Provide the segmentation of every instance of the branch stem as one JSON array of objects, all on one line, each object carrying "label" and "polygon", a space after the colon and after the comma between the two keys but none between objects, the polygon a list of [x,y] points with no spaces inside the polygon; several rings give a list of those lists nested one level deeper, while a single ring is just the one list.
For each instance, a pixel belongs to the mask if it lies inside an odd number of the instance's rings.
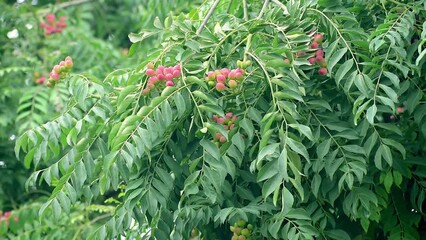
[{"label": "branch stem", "polygon": [[207,23],[209,19],[210,18],[217,7],[220,1],[221,0],[215,0],[215,1],[204,19],[202,23],[198,29],[196,33],[196,35],[199,35]]}]

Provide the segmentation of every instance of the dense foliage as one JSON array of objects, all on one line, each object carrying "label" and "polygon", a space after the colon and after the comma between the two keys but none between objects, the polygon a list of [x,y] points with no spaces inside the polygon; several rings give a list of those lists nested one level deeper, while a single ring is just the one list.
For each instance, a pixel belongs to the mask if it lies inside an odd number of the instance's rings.
[{"label": "dense foliage", "polygon": [[[128,34],[133,45],[128,49],[134,60],[123,63],[112,46],[85,35],[88,23],[67,24],[63,34],[53,34],[40,42],[61,50],[53,57],[36,46],[33,53],[16,57],[8,74],[28,74],[26,62],[37,50],[40,54],[33,62],[43,61],[55,86],[30,87],[20,98],[16,121],[18,125],[15,152],[26,168],[35,168],[27,181],[27,187],[35,192],[39,186],[50,191],[49,198],[31,204],[30,211],[15,211],[19,219],[8,219],[11,231],[5,231],[8,237],[24,239],[29,236],[70,238],[81,235],[91,239],[111,239],[123,236],[130,239],[292,239],[420,239],[426,224],[425,206],[426,182],[426,103],[424,93],[426,73],[426,1],[337,1],[333,0],[291,1],[250,1],[217,0],[178,6],[188,11],[167,15],[161,7],[156,18],[147,13],[154,26],[143,24],[144,31]],[[73,72],[58,76],[60,63],[68,54],[73,60]],[[22,219],[31,219],[28,229],[38,229],[40,223],[50,227],[28,233],[14,226]],[[63,41],[86,41],[94,45],[74,44],[62,45]],[[79,227],[61,230],[70,221]],[[103,34],[95,33],[103,37],[118,29],[114,27]],[[71,50],[82,46],[86,49],[76,53]],[[51,119],[35,117],[39,112]],[[6,127],[15,122],[0,121]],[[17,69],[18,59],[24,63]]]}]

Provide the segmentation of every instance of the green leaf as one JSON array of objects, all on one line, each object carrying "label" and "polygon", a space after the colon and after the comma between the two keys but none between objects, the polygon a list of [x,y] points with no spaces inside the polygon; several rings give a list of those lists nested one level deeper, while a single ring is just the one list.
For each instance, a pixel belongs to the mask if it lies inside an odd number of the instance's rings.
[{"label": "green leaf", "polygon": [[308,126],[300,124],[288,124],[288,126],[299,131],[302,134],[306,136],[309,140],[314,141],[314,138],[311,130]]},{"label": "green leaf", "polygon": [[340,66],[336,73],[335,78],[336,84],[339,85],[341,80],[342,80],[352,67],[354,63],[353,59],[349,59],[351,60],[348,60]]},{"label": "green leaf", "polygon": [[374,119],[376,115],[377,111],[377,106],[374,104],[368,108],[366,113],[366,117],[368,121],[370,124],[374,124]]},{"label": "green leaf", "polygon": [[334,54],[327,59],[328,60],[327,69],[330,71],[328,72],[332,72],[332,70],[334,67],[340,60],[345,54],[347,52],[347,48],[343,48],[338,50],[334,53]]}]

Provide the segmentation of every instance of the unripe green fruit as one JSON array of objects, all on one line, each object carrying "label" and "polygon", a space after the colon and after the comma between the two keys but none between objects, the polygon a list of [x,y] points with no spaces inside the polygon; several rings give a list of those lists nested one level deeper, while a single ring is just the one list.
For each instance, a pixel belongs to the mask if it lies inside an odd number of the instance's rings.
[{"label": "unripe green fruit", "polygon": [[197,237],[199,235],[199,231],[197,229],[193,229],[191,232],[191,237]]},{"label": "unripe green fruit", "polygon": [[237,64],[238,68],[243,68],[243,62],[239,60],[237,60]]},{"label": "unripe green fruit", "polygon": [[251,224],[248,224],[247,227],[249,230],[253,230],[254,228],[255,227]]},{"label": "unripe green fruit", "polygon": [[241,232],[241,234],[245,236],[249,236],[250,234],[250,230],[246,228],[244,228]]},{"label": "unripe green fruit", "polygon": [[237,224],[239,227],[244,227],[246,225],[246,221],[245,221],[241,219],[241,220],[238,221]]},{"label": "unripe green fruit", "polygon": [[208,84],[210,87],[214,87],[216,85],[214,81],[208,81]]},{"label": "unripe green fruit", "polygon": [[234,232],[235,228],[234,226],[230,226],[230,231],[233,232]]},{"label": "unripe green fruit", "polygon": [[229,80],[228,85],[231,89],[235,89],[238,85],[238,83],[234,80]]},{"label": "unripe green fruit", "polygon": [[241,233],[241,228],[237,227],[234,228],[234,233],[238,235],[242,234]]}]

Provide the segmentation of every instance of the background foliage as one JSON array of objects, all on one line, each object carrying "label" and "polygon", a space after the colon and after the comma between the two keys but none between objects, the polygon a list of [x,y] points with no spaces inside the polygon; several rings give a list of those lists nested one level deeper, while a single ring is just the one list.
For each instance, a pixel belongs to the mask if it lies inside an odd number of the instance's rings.
[{"label": "background foliage", "polygon": [[[203,239],[231,239],[229,226],[242,219],[254,225],[252,239],[421,239],[425,230],[425,148],[426,126],[425,121],[426,1],[231,1],[151,1],[143,5],[130,1],[100,1],[61,9],[59,4],[52,7],[67,16],[69,25],[62,35],[43,36],[36,25],[43,16],[36,14],[48,6],[3,6],[11,10],[2,12],[0,74],[2,87],[1,112],[2,160],[5,166],[0,170],[12,178],[1,178],[0,205],[5,210],[15,209],[12,213],[20,219],[3,225],[0,233],[10,238],[73,238],[82,236],[92,239],[119,238],[188,239],[196,228]],[[208,72],[223,68],[236,69],[240,60],[251,61],[236,89],[220,91],[203,80]],[[159,85],[148,94],[142,94],[150,81],[145,73],[151,61],[156,67],[181,65],[182,73],[172,88]],[[33,83],[36,73],[47,76],[52,66],[68,55],[74,58],[74,73],[52,89]],[[311,48],[314,33],[322,33],[327,75],[319,74],[317,66],[307,62],[317,51]],[[230,111],[237,117],[234,128],[228,131],[213,120],[215,115],[224,117]],[[17,28],[21,36],[12,41],[4,37],[11,28]],[[128,34],[132,44],[127,58],[117,49],[129,46],[124,36]],[[227,140],[221,144],[213,140],[217,132]],[[25,179],[28,192],[42,197],[32,199],[23,190]],[[14,149],[19,162],[13,156],[14,137],[19,135]],[[23,166],[34,170],[30,176]],[[28,29],[27,22],[33,23],[34,29]]]}]

